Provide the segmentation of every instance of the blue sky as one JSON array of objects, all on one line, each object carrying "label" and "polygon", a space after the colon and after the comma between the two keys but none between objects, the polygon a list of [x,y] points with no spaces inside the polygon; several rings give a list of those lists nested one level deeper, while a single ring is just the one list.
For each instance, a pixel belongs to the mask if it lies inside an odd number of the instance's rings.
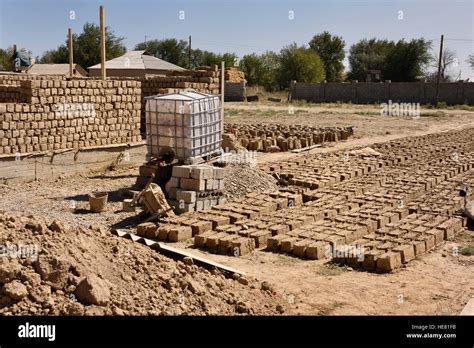
[{"label": "blue sky", "polygon": [[[452,71],[456,76],[461,72],[462,79],[469,77],[474,81],[474,74],[465,61],[468,55],[474,52],[474,0],[416,0],[408,1],[368,0],[364,1],[344,0],[252,0],[103,0],[0,0],[0,47],[5,48],[15,43],[20,47],[29,48],[36,57],[48,49],[54,48],[65,41],[68,27],[72,27],[75,32],[79,32],[85,22],[99,22],[99,4],[105,5],[106,24],[112,28],[117,35],[125,37],[125,43],[128,49],[133,49],[135,44],[147,38],[170,38],[187,39],[190,34],[193,38],[193,47],[219,52],[236,52],[239,56],[253,52],[260,53],[266,50],[277,50],[290,43],[307,44],[313,35],[326,30],[343,37],[348,51],[350,45],[363,38],[411,39],[421,37],[433,40],[433,48],[438,51],[440,34],[445,34],[445,46],[456,52],[459,63]],[[70,18],[70,11],[74,11],[75,19]],[[180,19],[180,11],[184,11],[184,19]],[[295,18],[290,19],[290,10]]]}]

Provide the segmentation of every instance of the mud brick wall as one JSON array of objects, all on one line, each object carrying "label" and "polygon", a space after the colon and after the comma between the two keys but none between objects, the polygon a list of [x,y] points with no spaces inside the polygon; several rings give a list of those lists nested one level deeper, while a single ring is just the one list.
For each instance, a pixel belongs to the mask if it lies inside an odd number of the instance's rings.
[{"label": "mud brick wall", "polygon": [[82,79],[84,80],[46,79],[41,78],[29,80],[18,80],[30,102],[24,103],[0,103],[0,154],[30,153],[66,149],[76,149],[95,146],[114,144],[135,143],[141,140],[140,131],[141,85],[140,81],[105,81]]},{"label": "mud brick wall", "polygon": [[[436,83],[414,82],[394,82],[376,83],[364,82],[362,83],[322,83],[318,84],[308,83],[293,83],[290,89],[292,99],[299,100],[305,100],[316,103],[333,102],[372,103],[383,103],[388,101],[427,104],[434,104],[436,99]],[[463,104],[474,105],[474,83],[470,82],[455,82],[451,83],[441,83],[439,90],[439,101],[444,102],[450,105]]]},{"label": "mud brick wall", "polygon": [[30,97],[29,99],[30,91],[30,86],[28,83],[24,83],[28,81],[20,81],[20,85],[0,85],[0,103],[19,103],[30,102]]}]

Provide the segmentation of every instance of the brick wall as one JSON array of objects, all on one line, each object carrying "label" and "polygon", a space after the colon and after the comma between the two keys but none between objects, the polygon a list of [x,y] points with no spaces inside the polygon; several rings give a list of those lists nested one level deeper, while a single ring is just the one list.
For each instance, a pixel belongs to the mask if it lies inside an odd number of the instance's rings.
[{"label": "brick wall", "polygon": [[94,146],[113,144],[133,143],[141,141],[140,132],[141,86],[140,81],[122,80],[103,81],[86,79],[68,80],[59,77],[50,79],[43,78],[25,79],[12,79],[21,85],[23,96],[29,100],[25,103],[0,103],[0,154],[29,153],[65,149],[75,149]]},{"label": "brick wall", "polygon": [[[364,82],[360,83],[323,83],[319,84],[303,83],[294,83],[290,89],[292,99],[298,100],[299,99],[306,100],[317,103],[329,102],[333,102],[372,103],[382,103],[391,100],[394,102],[407,102],[425,104],[429,103],[434,104],[436,96],[436,83],[412,82],[393,82],[377,83]],[[457,104],[463,104],[474,105],[474,83],[453,82],[455,83],[441,83],[439,90],[439,101],[452,105]]]}]

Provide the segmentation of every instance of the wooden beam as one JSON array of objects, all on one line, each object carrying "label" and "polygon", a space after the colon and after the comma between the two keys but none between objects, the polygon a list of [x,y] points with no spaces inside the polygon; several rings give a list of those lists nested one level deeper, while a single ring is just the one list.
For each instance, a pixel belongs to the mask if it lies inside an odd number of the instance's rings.
[{"label": "wooden beam", "polygon": [[102,4],[100,7],[100,44],[101,66],[101,76],[102,80],[106,80],[106,46],[105,39],[106,41],[105,30],[104,7]]},{"label": "wooden beam", "polygon": [[70,28],[68,28],[68,41],[69,59],[69,74],[71,78],[73,75],[73,50],[72,33],[72,29]]},{"label": "wooden beam", "polygon": [[140,242],[153,249],[160,252],[172,254],[173,256],[181,258],[188,257],[192,258],[195,263],[201,264],[208,267],[215,267],[221,270],[232,274],[236,273],[242,275],[246,275],[243,272],[228,266],[215,262],[203,257],[198,256],[183,249],[171,246],[168,244],[162,242],[158,242],[145,238],[136,235],[120,229],[112,229],[112,233],[120,237],[128,238],[136,242]]}]

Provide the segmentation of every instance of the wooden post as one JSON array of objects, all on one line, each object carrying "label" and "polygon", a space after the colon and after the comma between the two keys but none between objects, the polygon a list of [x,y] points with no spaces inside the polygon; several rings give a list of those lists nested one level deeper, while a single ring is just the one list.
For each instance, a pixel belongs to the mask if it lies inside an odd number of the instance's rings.
[{"label": "wooden post", "polygon": [[102,80],[106,80],[106,68],[105,64],[106,58],[105,37],[105,33],[104,12],[104,8],[102,4],[100,7],[100,45],[101,65],[101,76]]},{"label": "wooden post", "polygon": [[224,103],[225,85],[225,63],[223,60],[221,63],[221,110],[222,122],[222,126],[223,128],[224,118]]},{"label": "wooden post", "polygon": [[69,59],[69,73],[70,77],[73,77],[73,50],[72,33],[72,29],[70,28],[68,28],[68,41]]},{"label": "wooden post", "polygon": [[189,58],[188,69],[191,69],[191,59],[192,55],[191,42],[191,34],[189,37],[189,45],[188,50]]},{"label": "wooden post", "polygon": [[437,105],[439,100],[439,96],[440,78],[441,73],[442,55],[443,45],[444,35],[441,35],[440,48],[439,55],[438,70],[437,79],[436,94],[435,105]]}]

